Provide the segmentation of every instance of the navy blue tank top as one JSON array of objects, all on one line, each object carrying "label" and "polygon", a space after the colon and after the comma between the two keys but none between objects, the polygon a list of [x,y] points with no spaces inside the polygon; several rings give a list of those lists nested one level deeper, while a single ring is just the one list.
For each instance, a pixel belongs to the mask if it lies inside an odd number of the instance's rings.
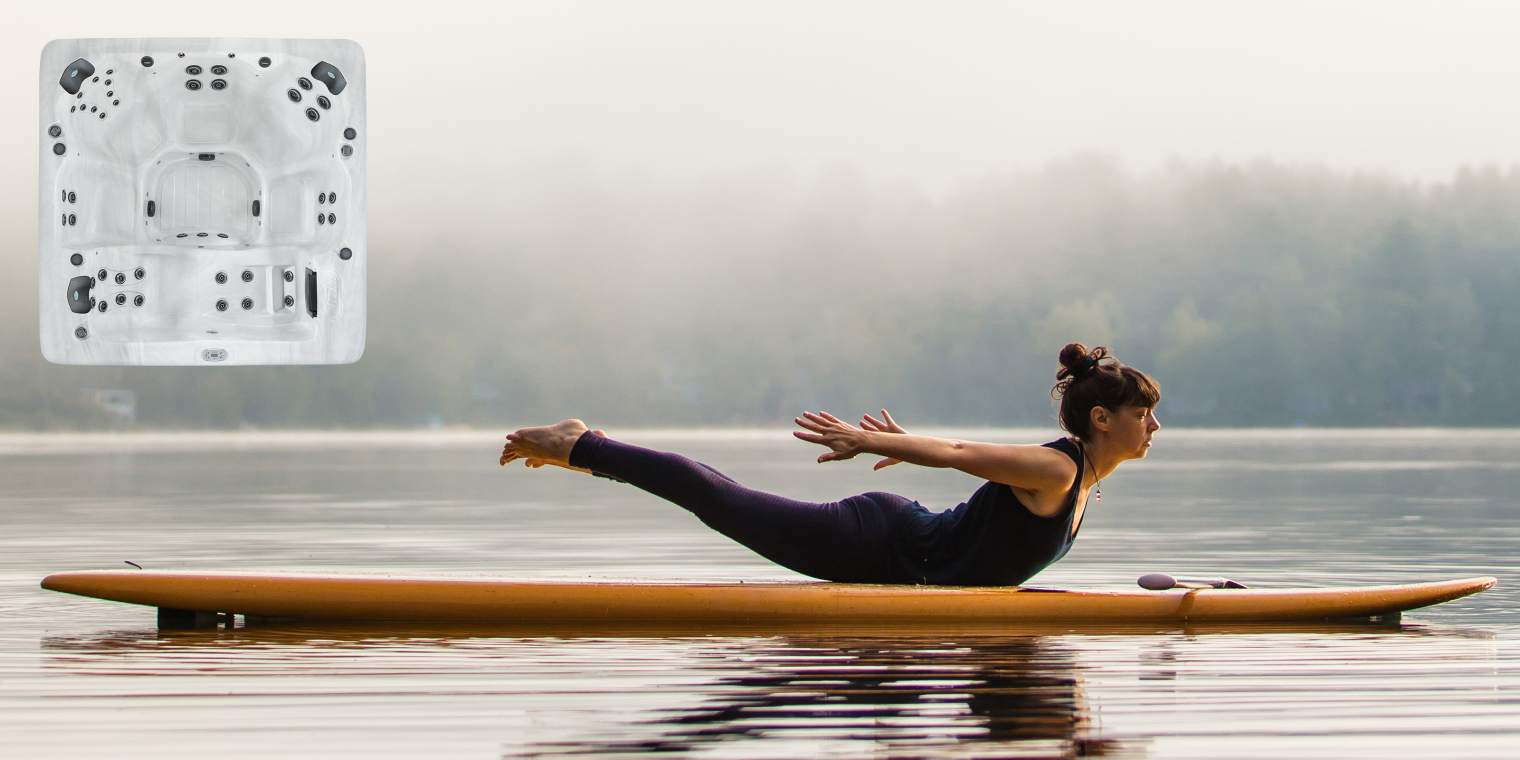
[{"label": "navy blue tank top", "polygon": [[1017,586],[1066,554],[1074,539],[1073,522],[1084,472],[1084,460],[1075,442],[1065,438],[1042,445],[1066,453],[1077,465],[1077,474],[1062,508],[1051,517],[1042,517],[1030,511],[1007,485],[989,481],[977,490],[967,502],[936,514],[914,503],[917,509],[908,511],[895,530],[893,574],[898,582],[943,585],[986,586]]}]

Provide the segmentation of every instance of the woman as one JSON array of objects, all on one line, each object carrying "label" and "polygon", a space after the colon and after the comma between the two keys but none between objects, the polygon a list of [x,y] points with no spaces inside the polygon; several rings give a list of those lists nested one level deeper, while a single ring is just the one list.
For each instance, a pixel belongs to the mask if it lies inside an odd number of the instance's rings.
[{"label": "woman", "polygon": [[866,415],[858,429],[824,412],[798,417],[797,438],[828,447],[818,462],[847,460],[864,453],[882,456],[875,469],[902,462],[932,467],[951,467],[988,481],[967,502],[938,514],[895,494],[872,492],[825,504],[796,501],[746,488],[709,467],[680,456],[617,442],[575,420],[509,433],[500,464],[522,459],[528,467],[557,465],[623,481],[687,508],[707,525],[782,566],[813,577],[836,582],[986,586],[1018,585],[1066,554],[1079,530],[1089,491],[1125,460],[1144,458],[1159,424],[1153,413],[1160,397],[1158,385],[1141,371],[1118,363],[1102,346],[1091,351],[1074,342],[1063,349],[1052,395],[1060,401],[1059,422],[1072,436],[1041,445],[987,444],[909,435],[882,409],[882,420]]}]

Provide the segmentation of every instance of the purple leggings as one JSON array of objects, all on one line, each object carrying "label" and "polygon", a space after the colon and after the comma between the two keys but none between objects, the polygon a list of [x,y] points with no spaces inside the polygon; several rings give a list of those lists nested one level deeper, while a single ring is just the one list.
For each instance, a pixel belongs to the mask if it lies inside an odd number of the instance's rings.
[{"label": "purple leggings", "polygon": [[904,518],[925,510],[915,502],[893,494],[878,492],[856,495],[837,502],[817,503],[798,501],[746,488],[708,466],[676,454],[656,451],[607,439],[587,432],[574,444],[569,464],[631,484],[689,510],[708,526],[774,562],[799,573],[828,581],[864,583],[912,583],[918,579],[894,577],[894,538]]}]

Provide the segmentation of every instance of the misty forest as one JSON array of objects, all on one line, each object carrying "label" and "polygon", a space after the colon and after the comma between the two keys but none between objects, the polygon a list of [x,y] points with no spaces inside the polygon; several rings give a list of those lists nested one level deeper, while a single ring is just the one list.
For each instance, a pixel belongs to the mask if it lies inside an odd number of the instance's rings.
[{"label": "misty forest", "polygon": [[[1520,171],[1464,170],[1446,184],[1283,164],[1179,163],[1138,175],[1108,156],[1082,155],[1035,170],[988,175],[935,196],[841,168],[805,175],[769,168],[677,181],[635,171],[610,174],[567,163],[500,171],[490,195],[406,216],[371,208],[368,344],[363,360],[348,366],[204,368],[50,366],[39,353],[34,279],[4,282],[0,341],[0,426],[8,429],[491,426],[541,424],[575,415],[600,426],[779,425],[806,408],[852,416],[887,406],[904,424],[1051,425],[1056,351],[1069,340],[1110,347],[1120,359],[1152,373],[1163,386],[1162,424],[1192,426],[1520,425]],[[8,257],[34,257],[19,229]]]}]

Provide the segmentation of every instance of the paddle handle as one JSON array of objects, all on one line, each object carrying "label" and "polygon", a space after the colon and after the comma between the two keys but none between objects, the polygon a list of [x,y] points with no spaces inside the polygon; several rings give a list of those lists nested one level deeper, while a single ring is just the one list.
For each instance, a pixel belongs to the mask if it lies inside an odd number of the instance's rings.
[{"label": "paddle handle", "polygon": [[1204,589],[1243,589],[1248,587],[1226,578],[1199,579],[1177,578],[1165,573],[1152,573],[1141,576],[1136,583],[1143,588],[1150,590],[1167,590],[1175,588]]}]

